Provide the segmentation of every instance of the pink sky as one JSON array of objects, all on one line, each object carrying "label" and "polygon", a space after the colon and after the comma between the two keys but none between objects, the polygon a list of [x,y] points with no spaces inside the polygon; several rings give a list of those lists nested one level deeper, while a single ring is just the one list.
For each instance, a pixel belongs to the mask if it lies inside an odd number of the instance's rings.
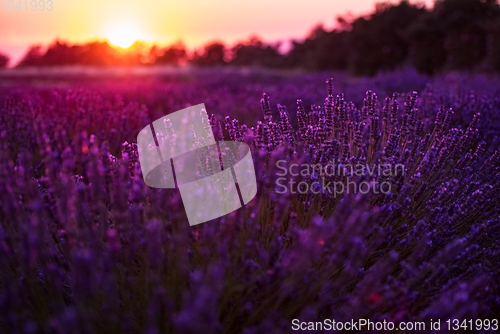
[{"label": "pink sky", "polygon": [[[92,39],[107,39],[126,44],[128,39],[138,39],[148,43],[169,44],[181,39],[190,48],[198,47],[215,39],[231,44],[255,34],[267,42],[304,38],[317,23],[323,23],[326,28],[334,28],[336,16],[350,13],[354,15],[367,14],[374,9],[375,0],[254,0],[250,1],[222,0],[180,0],[176,1],[158,0],[52,0],[52,11],[48,11],[49,0],[36,0],[40,2],[45,1],[45,11],[32,11],[30,6],[31,0],[27,0],[27,12],[21,0],[6,0],[6,7],[0,3],[0,52],[8,54],[12,58],[11,65],[19,61],[30,45],[37,44],[47,45],[57,38],[74,42],[80,42]],[[14,7],[20,3],[21,10]],[[428,5],[432,0],[425,0]]]}]

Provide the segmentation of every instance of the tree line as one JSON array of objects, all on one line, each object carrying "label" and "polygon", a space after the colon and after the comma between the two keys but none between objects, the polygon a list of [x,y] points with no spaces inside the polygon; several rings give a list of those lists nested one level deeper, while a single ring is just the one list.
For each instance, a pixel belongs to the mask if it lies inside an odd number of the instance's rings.
[{"label": "tree line", "polygon": [[[70,65],[148,65],[159,64],[182,65],[188,63],[199,66],[257,66],[275,68],[300,68],[310,70],[346,70],[355,75],[372,75],[381,70],[390,70],[403,66],[412,66],[420,72],[430,74],[441,71],[460,70],[500,71],[500,8],[496,0],[436,0],[433,9],[403,1],[398,4],[378,3],[370,15],[355,18],[337,17],[338,27],[329,31],[319,24],[303,41],[294,41],[290,50],[285,54],[279,53],[279,44],[268,44],[254,36],[229,48],[221,42],[212,42],[191,54],[181,42],[164,48],[155,45],[151,47],[139,42],[126,50],[115,48],[105,41],[95,41],[81,45],[72,45],[57,40],[43,52],[41,46],[32,46],[16,67]],[[0,67],[8,65],[8,58],[4,55],[0,55]]]}]

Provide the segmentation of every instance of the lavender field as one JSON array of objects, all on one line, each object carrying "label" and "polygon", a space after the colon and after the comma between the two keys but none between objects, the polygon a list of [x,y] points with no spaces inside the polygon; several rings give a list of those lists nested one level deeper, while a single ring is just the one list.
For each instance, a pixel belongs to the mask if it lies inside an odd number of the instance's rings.
[{"label": "lavender field", "polygon": [[[172,75],[110,78],[44,77],[7,78],[0,87],[0,333],[292,333],[292,319],[315,322],[327,319],[345,322],[361,318],[376,322],[440,321],[442,333],[447,319],[498,319],[500,314],[500,224],[499,211],[500,79],[483,75],[452,74],[430,78],[408,69],[367,78],[353,78],[343,73],[250,73],[210,71]],[[251,146],[257,177],[257,196],[247,206],[228,215],[194,227],[189,226],[178,190],[150,188],[144,183],[138,159],[136,140],[139,130],[165,114],[204,102],[217,137],[246,142]],[[393,185],[389,193],[277,193],[276,186],[279,160],[299,164],[367,164],[386,163],[404,165],[404,175],[348,175],[352,181],[387,181]],[[483,322],[470,332],[495,332],[494,322]],[[345,182],[346,175],[327,176],[330,182]]]}]

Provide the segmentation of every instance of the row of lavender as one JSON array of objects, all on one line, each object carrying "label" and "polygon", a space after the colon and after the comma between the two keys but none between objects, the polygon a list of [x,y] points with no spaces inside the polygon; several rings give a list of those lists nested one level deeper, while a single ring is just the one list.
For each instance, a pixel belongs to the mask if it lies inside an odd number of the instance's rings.
[{"label": "row of lavender", "polygon": [[[499,274],[498,170],[499,98],[489,90],[485,96],[466,90],[451,93],[446,85],[428,86],[419,97],[416,93],[390,95],[380,104],[375,93],[368,92],[363,104],[349,103],[341,93],[334,93],[333,81],[329,81],[327,96],[322,102],[308,78],[290,84],[269,80],[272,92],[288,92],[300,97],[300,81],[308,90],[301,99],[318,103],[308,112],[300,99],[295,112],[288,113],[285,104],[272,109],[268,94],[262,100],[262,118],[253,112],[260,84],[240,83],[233,78],[220,78],[201,85],[191,82],[117,84],[66,89],[6,88],[0,91],[0,207],[0,326],[10,332],[92,333],[97,332],[246,332],[290,332],[292,318],[310,321],[332,318],[342,322],[365,317],[373,321],[395,321],[491,318],[500,311]],[[223,122],[222,114],[210,117],[216,133],[252,144],[257,175],[258,195],[247,207],[215,221],[192,227],[188,225],[178,192],[149,188],[143,182],[133,140],[139,130],[160,114],[183,108],[186,101],[235,110]],[[406,173],[388,179],[395,185],[389,194],[276,194],[277,161],[293,164],[339,162],[346,164],[385,162],[404,164]],[[345,175],[328,176],[331,182],[344,181]],[[367,176],[348,175],[358,181],[368,180]]]}]

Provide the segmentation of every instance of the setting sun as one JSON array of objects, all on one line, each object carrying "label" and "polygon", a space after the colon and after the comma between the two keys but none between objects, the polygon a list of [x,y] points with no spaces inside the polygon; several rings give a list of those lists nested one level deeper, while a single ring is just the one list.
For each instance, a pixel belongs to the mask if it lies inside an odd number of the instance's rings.
[{"label": "setting sun", "polygon": [[134,25],[127,23],[124,23],[113,26],[106,35],[106,36],[110,44],[114,46],[126,49],[133,45],[136,41],[142,37],[139,30]]}]

